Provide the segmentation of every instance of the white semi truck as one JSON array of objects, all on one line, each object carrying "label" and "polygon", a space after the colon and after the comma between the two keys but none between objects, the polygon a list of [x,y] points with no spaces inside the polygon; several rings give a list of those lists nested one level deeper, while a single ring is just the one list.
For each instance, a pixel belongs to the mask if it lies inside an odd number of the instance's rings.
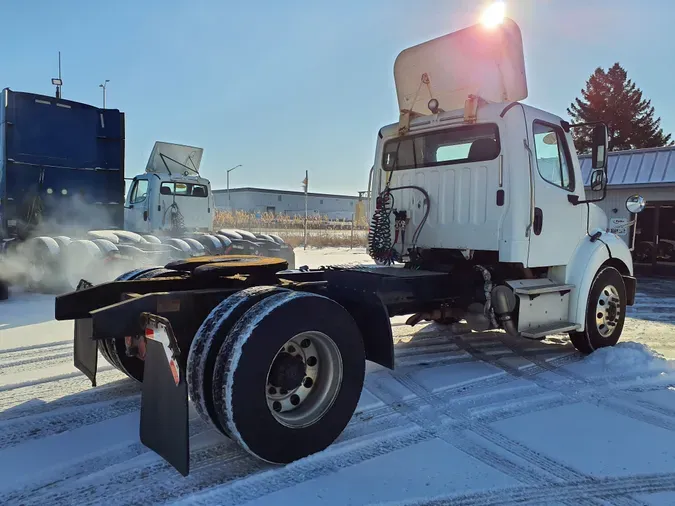
[{"label": "white semi truck", "polygon": [[[79,289],[56,299],[56,319],[75,320],[75,360],[80,370],[95,382],[97,349],[116,352],[111,363],[143,384],[140,439],[185,475],[189,473],[188,403],[190,399],[206,423],[262,460],[282,465],[329,447],[349,422],[362,392],[366,359],[391,369],[395,367],[390,316],[408,315],[411,326],[424,319],[445,322],[465,320],[472,328],[501,330],[524,339],[540,339],[553,334],[569,334],[574,346],[584,354],[618,342],[628,306],[633,304],[637,286],[627,245],[609,231],[607,216],[585,197],[578,160],[570,132],[572,128],[593,128],[593,188],[601,191],[606,183],[607,133],[605,125],[571,126],[557,115],[523,104],[527,91],[521,34],[517,25],[509,19],[492,28],[476,25],[403,51],[396,60],[394,74],[401,120],[379,130],[372,177],[373,199],[369,251],[379,265],[283,270],[283,262],[270,259],[232,261],[227,264],[191,259],[118,281]],[[645,202],[637,194],[625,204],[632,213],[640,212]]]}]

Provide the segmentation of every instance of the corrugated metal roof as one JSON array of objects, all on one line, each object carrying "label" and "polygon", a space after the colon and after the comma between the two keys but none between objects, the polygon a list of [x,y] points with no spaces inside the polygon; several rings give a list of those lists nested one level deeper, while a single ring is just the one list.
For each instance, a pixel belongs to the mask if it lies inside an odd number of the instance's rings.
[{"label": "corrugated metal roof", "polygon": [[[609,186],[652,185],[675,185],[675,147],[651,148],[610,152],[608,156],[608,178]],[[591,161],[590,155],[580,155],[580,162],[584,186],[590,186]]]}]

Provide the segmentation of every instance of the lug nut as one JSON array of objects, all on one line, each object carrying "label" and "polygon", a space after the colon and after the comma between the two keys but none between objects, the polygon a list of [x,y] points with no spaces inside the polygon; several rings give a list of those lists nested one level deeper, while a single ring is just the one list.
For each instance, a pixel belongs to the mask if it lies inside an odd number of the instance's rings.
[{"label": "lug nut", "polygon": [[280,412],[282,408],[281,402],[275,401],[272,406],[274,411],[276,412]]},{"label": "lug nut", "polygon": [[269,387],[268,392],[271,395],[275,395],[276,393],[277,392],[275,387]]},{"label": "lug nut", "polygon": [[313,356],[310,356],[307,360],[307,365],[311,367],[315,366],[317,363],[317,358]]},{"label": "lug nut", "polygon": [[281,395],[285,395],[289,392],[286,389],[282,388],[279,391],[279,392]]},{"label": "lug nut", "polygon": [[295,394],[291,396],[290,401],[294,406],[296,406],[300,403],[300,399],[298,395]]},{"label": "lug nut", "polygon": [[305,388],[311,388],[313,384],[313,382],[312,378],[308,377],[307,376],[304,380],[303,385]]},{"label": "lug nut", "polygon": [[289,344],[287,351],[291,354],[295,353],[295,351],[296,351],[294,346],[290,345]]},{"label": "lug nut", "polygon": [[308,348],[311,344],[311,343],[309,339],[303,339],[301,342],[301,347],[304,348]]}]

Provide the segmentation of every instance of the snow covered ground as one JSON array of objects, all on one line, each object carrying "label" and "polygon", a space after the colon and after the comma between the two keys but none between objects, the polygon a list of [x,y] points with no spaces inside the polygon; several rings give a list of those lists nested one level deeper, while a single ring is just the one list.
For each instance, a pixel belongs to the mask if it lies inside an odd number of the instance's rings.
[{"label": "snow covered ground", "polygon": [[[72,322],[53,321],[53,296],[15,294],[11,300],[0,304],[0,503],[29,505],[142,504],[330,504],[335,505],[368,504],[571,504],[675,505],[675,360],[675,340],[675,281],[640,281],[637,303],[631,310],[621,344],[582,359],[562,335],[538,342],[510,338],[499,332],[470,333],[459,324],[450,329],[434,325],[404,326],[404,318],[393,318],[397,363],[395,372],[371,365],[358,411],[338,442],[322,453],[283,467],[264,465],[206,427],[191,411],[191,475],[185,479],[138,442],[140,387],[99,359],[99,386],[95,389],[72,365]],[[298,264],[320,265],[368,261],[362,250],[298,250]]]}]

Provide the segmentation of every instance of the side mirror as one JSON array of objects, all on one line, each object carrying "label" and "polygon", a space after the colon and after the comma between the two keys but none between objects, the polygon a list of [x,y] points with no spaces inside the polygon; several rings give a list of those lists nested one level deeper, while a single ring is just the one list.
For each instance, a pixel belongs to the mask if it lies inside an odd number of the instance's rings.
[{"label": "side mirror", "polygon": [[606,173],[604,168],[599,168],[592,171],[590,185],[592,191],[601,191],[605,188],[606,180]]},{"label": "side mirror", "polygon": [[645,209],[646,203],[645,199],[640,195],[636,194],[629,197],[626,201],[626,209],[631,213],[635,214],[639,213]]},{"label": "side mirror", "polygon": [[592,157],[592,169],[606,169],[608,152],[608,135],[607,126],[601,123],[596,125],[593,130]]}]

